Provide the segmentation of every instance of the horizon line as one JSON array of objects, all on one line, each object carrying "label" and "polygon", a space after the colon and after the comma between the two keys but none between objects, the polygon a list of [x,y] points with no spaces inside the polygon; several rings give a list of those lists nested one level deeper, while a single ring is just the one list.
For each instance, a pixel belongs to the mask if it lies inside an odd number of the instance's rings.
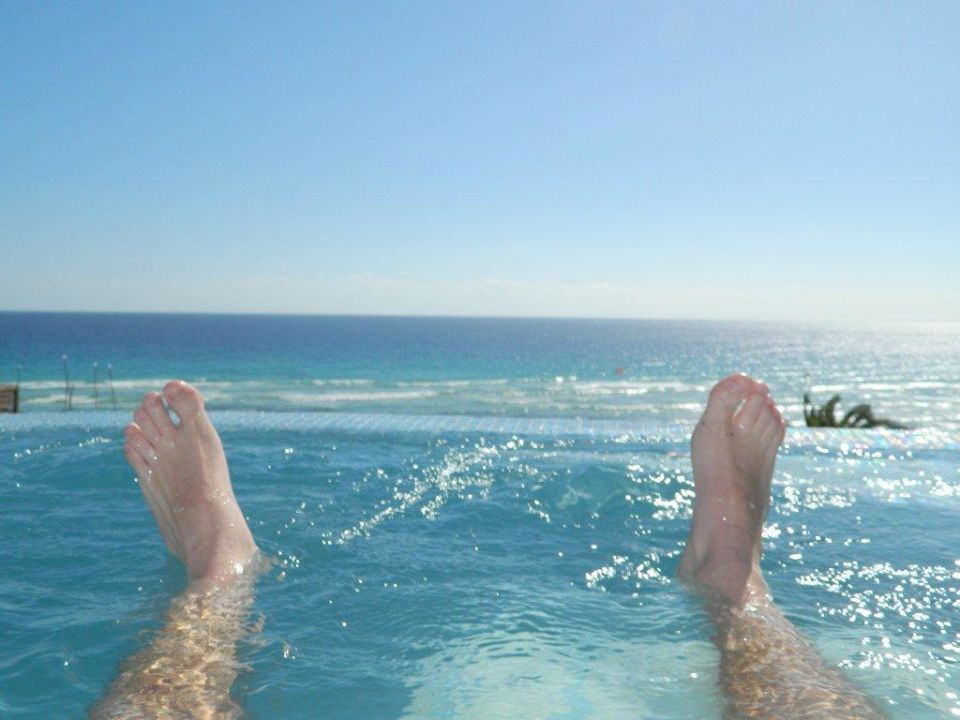
[{"label": "horizon line", "polygon": [[113,310],[90,310],[0,309],[0,315],[27,314],[42,315],[132,315],[186,316],[244,317],[356,318],[385,319],[533,320],[638,322],[736,323],[811,325],[856,325],[867,326],[890,325],[960,325],[960,319],[955,320],[899,319],[886,321],[873,318],[860,320],[848,319],[744,318],[608,316],[522,315],[442,314],[359,313],[256,311]]}]

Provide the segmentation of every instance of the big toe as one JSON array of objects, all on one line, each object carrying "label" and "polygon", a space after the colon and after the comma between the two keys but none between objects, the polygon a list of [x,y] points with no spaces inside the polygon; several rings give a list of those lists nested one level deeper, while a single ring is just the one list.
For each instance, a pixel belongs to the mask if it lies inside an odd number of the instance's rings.
[{"label": "big toe", "polygon": [[714,418],[719,419],[729,419],[743,400],[755,387],[755,380],[744,374],[735,374],[727,377],[717,383],[710,392],[707,408],[704,414],[704,421]]},{"label": "big toe", "polygon": [[204,411],[204,404],[202,396],[196,388],[181,380],[175,380],[166,384],[163,389],[163,395],[170,406],[182,421],[188,421],[203,415]]}]

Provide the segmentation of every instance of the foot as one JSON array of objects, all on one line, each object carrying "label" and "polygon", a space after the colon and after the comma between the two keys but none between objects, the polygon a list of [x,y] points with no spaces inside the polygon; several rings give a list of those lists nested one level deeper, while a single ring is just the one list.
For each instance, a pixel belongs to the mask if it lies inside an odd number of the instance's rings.
[{"label": "foot", "polygon": [[[134,422],[126,426],[124,455],[139,477],[139,484],[169,551],[184,562],[192,579],[220,579],[243,572],[258,550],[234,495],[221,442],[205,411],[202,397],[196,389],[181,381],[172,381],[163,388],[163,393],[148,393],[134,414]],[[179,423],[174,425],[163,399],[179,418]]]},{"label": "foot", "polygon": [[711,392],[707,407],[693,434],[692,457],[696,496],[690,533],[679,570],[680,577],[741,608],[752,597],[766,594],[766,587],[760,572],[761,534],[769,503],[771,482],[776,455],[785,433],[785,424],[766,386],[744,375],[733,375],[718,382]]}]

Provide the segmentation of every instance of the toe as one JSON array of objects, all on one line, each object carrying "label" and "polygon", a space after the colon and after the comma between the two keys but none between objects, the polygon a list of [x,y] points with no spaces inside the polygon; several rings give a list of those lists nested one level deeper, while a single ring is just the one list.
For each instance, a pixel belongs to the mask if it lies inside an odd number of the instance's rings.
[{"label": "toe", "polygon": [[717,411],[726,416],[731,415],[746,395],[750,392],[754,385],[754,380],[743,374],[735,374],[727,377],[717,383],[711,390],[708,405],[708,412]]},{"label": "toe", "polygon": [[742,430],[752,430],[756,425],[762,410],[767,409],[766,395],[758,392],[751,392],[744,403],[742,408],[738,411],[734,419],[735,425]]},{"label": "toe", "polygon": [[766,394],[765,401],[765,405],[760,411],[757,421],[757,427],[761,434],[761,441],[766,445],[772,445],[777,448],[782,443],[785,426],[783,418],[772,396]]},{"label": "toe", "polygon": [[154,423],[145,407],[141,405],[134,413],[133,417],[134,421],[151,444],[156,447],[161,440],[160,432]]},{"label": "toe", "polygon": [[141,482],[143,482],[150,476],[151,472],[146,462],[129,441],[124,445],[123,452],[128,463],[134,470]]},{"label": "toe", "polygon": [[145,463],[150,464],[156,462],[158,458],[155,450],[139,426],[135,423],[130,423],[125,429],[125,437],[127,442],[142,459]]},{"label": "toe", "polygon": [[764,446],[769,445],[779,446],[781,435],[781,425],[779,419],[769,407],[761,411],[757,426],[761,434],[761,441]]},{"label": "toe", "polygon": [[151,392],[144,397],[143,406],[149,415],[152,422],[156,428],[160,437],[166,440],[172,440],[175,434],[175,428],[168,412],[163,403],[163,400],[160,394],[156,392]]},{"label": "toe", "polygon": [[766,461],[772,469],[775,462],[777,454],[783,441],[783,425],[779,422],[773,422],[770,427],[764,431],[761,441],[765,449]]},{"label": "toe", "polygon": [[166,384],[163,389],[163,395],[167,402],[181,420],[187,421],[201,415],[204,409],[203,398],[197,389],[181,380],[175,380]]},{"label": "toe", "polygon": [[772,395],[767,395],[767,405],[772,416],[773,423],[780,427],[785,427],[785,422],[782,416],[780,409]]}]

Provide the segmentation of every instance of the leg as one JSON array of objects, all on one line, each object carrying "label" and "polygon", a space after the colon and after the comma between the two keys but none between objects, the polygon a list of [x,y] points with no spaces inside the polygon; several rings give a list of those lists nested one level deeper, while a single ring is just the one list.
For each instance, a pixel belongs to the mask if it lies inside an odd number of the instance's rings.
[{"label": "leg", "polygon": [[204,410],[202,398],[194,388],[180,381],[166,384],[162,395],[181,420],[175,426],[158,393],[149,393],[126,430],[125,456],[139,477],[139,483],[168,549],[185,563],[190,579],[187,589],[172,602],[165,624],[149,646],[124,662],[107,695],[90,713],[95,718],[159,717],[239,717],[241,711],[229,698],[229,690],[240,668],[234,653],[253,599],[253,586],[260,562],[256,545],[234,496],[220,439]]},{"label": "leg", "polygon": [[720,681],[729,703],[727,716],[733,718],[832,720],[869,720],[882,717],[873,705],[835,670],[827,666],[812,647],[774,605],[760,571],[761,533],[769,502],[771,480],[777,452],[786,427],[765,385],[740,374],[724,379],[713,388],[707,407],[693,434],[692,457],[696,490],[694,517],[679,572],[681,578],[704,593],[717,630],[716,641],[721,653]]}]

